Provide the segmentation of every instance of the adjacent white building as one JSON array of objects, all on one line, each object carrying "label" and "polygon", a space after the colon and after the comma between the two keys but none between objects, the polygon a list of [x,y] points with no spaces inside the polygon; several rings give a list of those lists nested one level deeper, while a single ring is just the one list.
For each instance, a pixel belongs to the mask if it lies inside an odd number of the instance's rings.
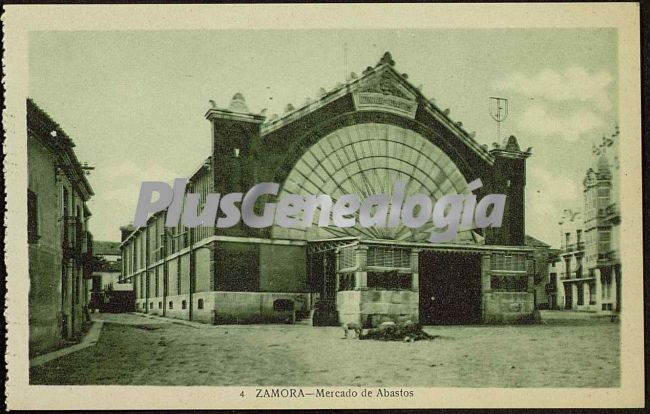
[{"label": "adjacent white building", "polygon": [[[621,308],[621,267],[619,249],[620,212],[617,204],[618,196],[618,178],[611,171],[617,167],[612,165],[606,154],[602,154],[597,159],[593,166],[587,170],[583,183],[583,201],[581,209],[565,209],[562,219],[559,223],[561,232],[561,249],[556,261],[549,264],[549,273],[554,279],[554,296],[556,309],[563,309],[606,312],[618,312]],[[612,157],[612,162],[617,163],[616,157]]]}]

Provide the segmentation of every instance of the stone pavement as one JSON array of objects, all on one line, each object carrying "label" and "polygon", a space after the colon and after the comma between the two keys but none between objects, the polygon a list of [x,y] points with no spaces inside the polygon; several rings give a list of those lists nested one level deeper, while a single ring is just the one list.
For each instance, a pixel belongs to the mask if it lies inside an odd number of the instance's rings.
[{"label": "stone pavement", "polygon": [[215,326],[130,314],[99,314],[95,319],[103,321],[102,333],[97,344],[30,369],[30,384],[62,384],[276,386],[286,385],[323,386],[536,387],[614,387],[620,384],[620,349],[619,324],[599,319],[590,323],[513,326],[447,326],[425,327],[426,332],[440,337],[434,340],[410,343],[367,340],[343,339],[343,330],[337,327],[315,327],[300,325],[225,325]]}]

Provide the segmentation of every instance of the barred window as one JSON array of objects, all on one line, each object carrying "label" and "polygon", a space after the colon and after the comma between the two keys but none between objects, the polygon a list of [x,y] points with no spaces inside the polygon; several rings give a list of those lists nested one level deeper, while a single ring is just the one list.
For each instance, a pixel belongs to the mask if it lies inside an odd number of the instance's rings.
[{"label": "barred window", "polygon": [[497,292],[527,292],[527,276],[523,275],[492,275],[491,278],[491,290]]},{"label": "barred window", "polygon": [[367,266],[402,268],[410,268],[410,251],[407,249],[390,248],[376,247],[372,247],[368,249]]},{"label": "barred window", "polygon": [[493,254],[491,259],[491,266],[492,270],[499,270],[522,271],[526,270],[526,259],[525,255],[519,254],[510,255],[504,254]]},{"label": "barred window", "polygon": [[356,266],[356,251],[349,248],[340,250],[339,261],[339,269],[343,269],[352,267]]}]

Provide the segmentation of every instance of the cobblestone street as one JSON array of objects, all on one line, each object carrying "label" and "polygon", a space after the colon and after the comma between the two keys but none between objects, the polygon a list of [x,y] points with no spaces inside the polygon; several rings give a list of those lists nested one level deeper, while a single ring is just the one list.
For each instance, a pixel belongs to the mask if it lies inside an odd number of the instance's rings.
[{"label": "cobblestone street", "polygon": [[603,320],[575,323],[520,326],[462,326],[426,327],[427,332],[441,337],[435,340],[410,343],[344,339],[341,328],[297,325],[258,325],[214,326],[179,322],[130,314],[101,314],[94,318],[104,321],[98,344],[30,369],[31,384],[199,385],[240,386],[271,385],[492,387],[611,387],[619,385],[619,324]]}]

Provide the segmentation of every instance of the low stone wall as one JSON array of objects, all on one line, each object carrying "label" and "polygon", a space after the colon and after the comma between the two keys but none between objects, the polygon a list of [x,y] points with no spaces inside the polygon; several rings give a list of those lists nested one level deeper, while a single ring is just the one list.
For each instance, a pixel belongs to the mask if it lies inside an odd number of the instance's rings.
[{"label": "low stone wall", "polygon": [[310,301],[308,293],[287,293],[265,292],[210,292],[214,297],[215,304],[213,309],[216,311],[215,319],[217,323],[234,323],[276,322],[285,322],[287,318],[291,316],[291,313],[280,311],[275,311],[273,305],[275,300],[282,299],[288,299],[294,301],[294,310],[298,312],[307,312]]},{"label": "low stone wall", "polygon": [[419,295],[418,291],[398,290],[377,290],[369,289],[365,290],[345,291],[337,292],[337,308],[340,323],[358,322],[365,326],[375,327],[386,321],[390,321],[398,323],[408,321],[419,322]]},{"label": "low stone wall", "polygon": [[483,294],[483,321],[486,323],[514,323],[531,321],[534,308],[534,299],[532,293],[524,292],[492,292]]},{"label": "low stone wall", "polygon": [[[310,293],[247,292],[219,292],[212,291],[194,293],[192,297],[193,303],[192,320],[207,323],[282,323],[290,320],[293,312],[289,311],[274,311],[274,301],[281,299],[287,299],[293,302],[295,311],[305,313],[309,310],[310,298]],[[180,319],[189,320],[190,294],[171,296],[166,297],[165,316]],[[149,314],[163,316],[163,309],[159,307],[159,301],[162,305],[163,297],[158,298],[149,298],[148,303],[153,306],[148,309]],[[145,313],[145,299],[137,299],[136,304],[136,312]]]}]

